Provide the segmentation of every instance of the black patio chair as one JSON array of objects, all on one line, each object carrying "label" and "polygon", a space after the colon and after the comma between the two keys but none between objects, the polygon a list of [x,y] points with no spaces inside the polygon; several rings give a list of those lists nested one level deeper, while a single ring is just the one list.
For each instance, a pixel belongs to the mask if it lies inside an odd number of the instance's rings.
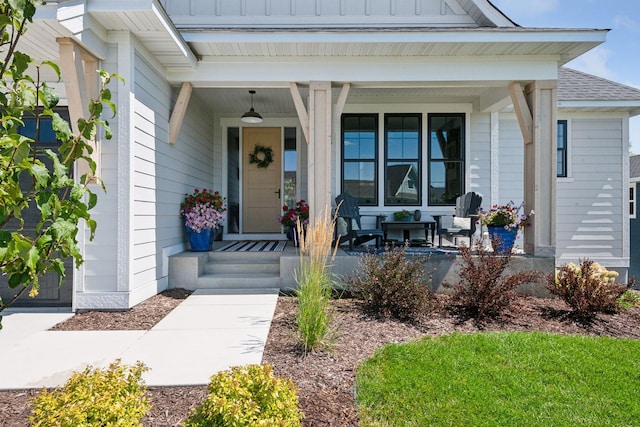
[{"label": "black patio chair", "polygon": [[[379,248],[383,237],[382,222],[385,217],[384,215],[360,215],[358,200],[346,191],[335,198],[338,211],[337,217],[334,244],[337,239],[340,245],[348,241],[350,250],[353,250],[354,246],[360,245],[368,241],[375,239],[376,243],[376,248]],[[361,223],[361,217],[367,217],[365,216],[376,217],[376,229],[363,229]]]},{"label": "black patio chair", "polygon": [[469,192],[456,198],[456,206],[454,215],[432,215],[436,222],[436,231],[439,237],[439,247],[442,247],[442,236],[446,236],[450,240],[456,243],[454,239],[458,237],[470,237],[476,232],[476,225],[479,218],[478,212],[482,202],[482,197],[474,192]]}]

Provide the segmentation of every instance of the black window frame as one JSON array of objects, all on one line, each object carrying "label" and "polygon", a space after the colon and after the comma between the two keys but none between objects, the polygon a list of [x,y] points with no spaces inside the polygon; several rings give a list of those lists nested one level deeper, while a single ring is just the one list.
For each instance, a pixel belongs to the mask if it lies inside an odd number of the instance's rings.
[{"label": "black window frame", "polygon": [[[427,198],[429,206],[455,206],[455,197],[451,202],[433,203],[431,195],[432,188],[431,173],[432,163],[458,163],[462,165],[462,170],[460,196],[466,193],[466,132],[466,113],[429,113],[427,116],[427,149],[428,153],[427,166],[427,187],[428,191]],[[460,157],[457,159],[434,159],[431,147],[432,117],[458,117],[461,121],[460,150]]]},{"label": "black window frame", "polygon": [[[379,156],[379,113],[347,113],[341,115],[341,192],[345,192],[345,163],[372,163],[374,167],[374,193],[373,200],[370,202],[363,201],[355,194],[351,195],[358,199],[359,206],[378,206],[379,180],[378,174]],[[374,159],[347,159],[345,155],[345,120],[355,117],[362,118],[373,118],[374,122],[374,130],[375,134],[374,139]]]},{"label": "black window frame", "polygon": [[630,219],[636,219],[637,217],[637,187],[636,182],[631,182],[629,188],[629,215]]},{"label": "black window frame", "polygon": [[[423,138],[422,119],[423,113],[384,113],[384,163],[383,167],[384,173],[384,193],[383,198],[384,202],[384,206],[422,206],[422,196],[423,192],[422,185],[422,144]],[[398,203],[393,203],[387,202],[387,167],[390,162],[406,161],[406,158],[398,158],[396,159],[388,157],[388,133],[388,119],[399,117],[405,118],[410,117],[415,117],[418,121],[418,157],[414,159],[418,167],[417,173],[418,197],[416,203],[406,203],[402,202]]]},{"label": "black window frame", "polygon": [[[559,178],[564,178],[568,177],[568,120],[558,120],[557,125],[557,139],[556,143],[557,147],[557,152],[556,165],[557,170],[555,175]],[[562,169],[558,171],[558,165]],[[562,133],[559,131],[562,127]],[[560,146],[560,142],[562,142],[562,147]],[[560,162],[558,162],[558,158],[560,158]]]}]

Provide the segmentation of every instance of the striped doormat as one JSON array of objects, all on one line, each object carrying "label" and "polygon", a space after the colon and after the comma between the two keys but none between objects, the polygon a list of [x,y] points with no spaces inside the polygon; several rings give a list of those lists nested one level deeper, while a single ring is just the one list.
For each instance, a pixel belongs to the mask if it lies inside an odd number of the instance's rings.
[{"label": "striped doormat", "polygon": [[278,252],[283,251],[286,245],[287,241],[239,241],[230,243],[216,250],[218,251],[235,252],[263,252],[271,251]]}]

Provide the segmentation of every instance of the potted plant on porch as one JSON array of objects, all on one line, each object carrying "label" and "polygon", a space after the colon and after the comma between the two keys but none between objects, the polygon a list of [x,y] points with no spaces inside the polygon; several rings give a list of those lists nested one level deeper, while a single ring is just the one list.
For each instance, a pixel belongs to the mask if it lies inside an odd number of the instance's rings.
[{"label": "potted plant on porch", "polygon": [[298,222],[302,225],[304,233],[306,231],[306,227],[309,222],[309,206],[305,200],[301,200],[296,202],[295,206],[290,207],[287,205],[282,205],[282,215],[278,216],[278,220],[282,226],[286,229],[287,238],[292,241],[297,245],[297,230],[296,230]]},{"label": "potted plant on porch", "polygon": [[192,194],[187,195],[181,204],[180,213],[184,220],[186,230],[190,245],[192,251],[210,251],[217,231],[221,227],[221,223],[225,220],[226,204],[226,199],[217,191],[213,192],[209,190],[205,189],[200,190],[196,188]]},{"label": "potted plant on porch", "polygon": [[512,200],[508,204],[502,205],[493,205],[488,211],[482,210],[479,213],[480,223],[487,226],[490,238],[495,252],[503,254],[510,253],[517,237],[517,231],[530,225],[530,220],[534,213],[533,209],[529,214],[519,212],[525,207],[525,201],[522,201],[520,205],[516,205]]}]

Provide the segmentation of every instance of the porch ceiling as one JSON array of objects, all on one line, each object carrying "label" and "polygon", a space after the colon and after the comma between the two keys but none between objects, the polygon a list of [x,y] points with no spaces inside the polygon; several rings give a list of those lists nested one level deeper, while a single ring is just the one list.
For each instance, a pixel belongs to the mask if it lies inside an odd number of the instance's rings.
[{"label": "porch ceiling", "polygon": [[[377,88],[352,86],[349,93],[347,104],[386,104],[455,103],[472,103],[491,88],[483,87],[466,87],[398,88]],[[204,101],[213,112],[225,114],[234,114],[240,117],[249,107],[250,97],[246,88],[195,88],[194,93]],[[254,98],[254,109],[262,115],[297,115],[289,89],[277,88],[258,88]],[[333,91],[333,103],[336,103],[341,89],[337,85]],[[301,85],[300,89],[303,100],[308,96],[308,89]]]}]

